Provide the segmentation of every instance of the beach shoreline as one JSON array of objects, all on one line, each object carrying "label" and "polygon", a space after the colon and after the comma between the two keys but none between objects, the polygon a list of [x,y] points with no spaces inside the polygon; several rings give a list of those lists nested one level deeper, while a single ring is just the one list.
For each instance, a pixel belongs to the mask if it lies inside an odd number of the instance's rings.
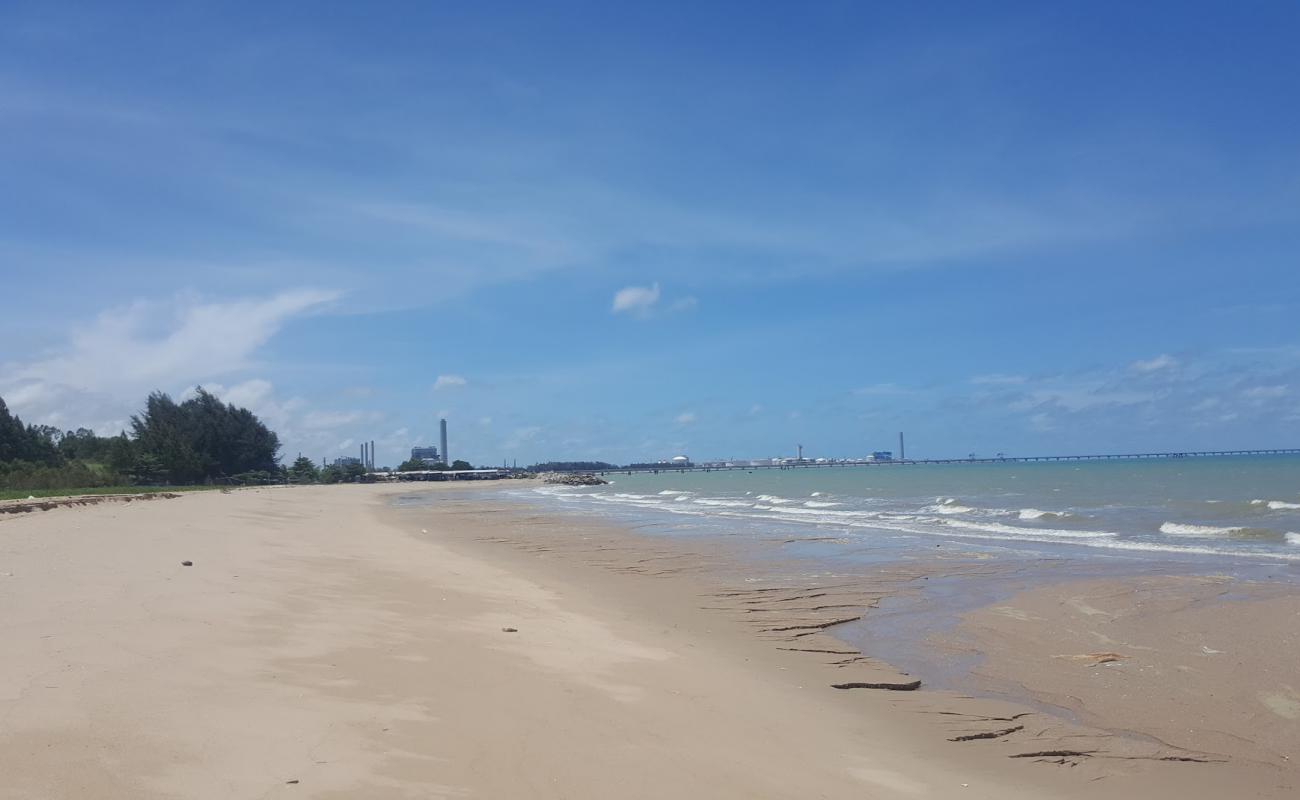
[{"label": "beach shoreline", "polygon": [[[1072,765],[1103,759],[1244,764],[1291,774],[1300,739],[1294,722],[1300,703],[1289,674],[1300,653],[1292,628],[1300,615],[1300,593],[1287,565],[1263,564],[1224,573],[1206,562],[1197,569],[1186,561],[1117,564],[1068,558],[990,559],[985,552],[941,548],[819,575],[808,570],[826,564],[786,554],[779,531],[766,543],[749,536],[740,547],[728,535],[681,538],[643,530],[631,565],[615,564],[614,570],[638,570],[640,563],[670,564],[708,552],[693,571],[708,609],[726,614],[784,649],[809,650],[840,671],[867,669],[856,681],[898,689],[925,677],[922,695],[949,705],[941,713],[960,719],[981,717],[983,710],[962,708],[970,697],[1008,707],[1009,716],[1037,715],[1038,725],[991,738],[1021,752],[1050,751]],[[791,613],[782,603],[817,597],[821,614]],[[893,620],[885,605],[930,606]],[[988,730],[958,732],[953,738],[985,736],[1019,726],[990,726]],[[906,650],[889,644],[883,630],[886,624],[902,628],[893,638],[908,641]],[[532,536],[524,548],[563,548],[559,542]],[[952,619],[943,625],[920,624],[926,615]],[[659,569],[652,574],[676,578],[676,569]],[[936,597],[933,588],[947,583],[954,585]],[[905,652],[921,658],[894,659]],[[841,673],[840,684],[856,682]]]},{"label": "beach shoreline", "polygon": [[[147,503],[107,503],[14,515],[0,521],[0,623],[16,646],[0,667],[0,758],[10,769],[0,797],[662,797],[1114,797],[1142,791],[1147,796],[1287,795],[1295,784],[1285,767],[1240,762],[1180,763],[1138,758],[1089,758],[1066,770],[1059,757],[1026,751],[1013,736],[983,737],[1003,729],[1014,704],[931,692],[831,688],[836,683],[888,683],[904,677],[887,665],[849,654],[808,652],[833,639],[817,626],[839,606],[863,606],[860,587],[809,586],[755,586],[732,552],[711,543],[655,540],[608,524],[504,503],[491,486],[379,486],[262,489],[193,495]],[[795,626],[749,621],[778,594]]]}]

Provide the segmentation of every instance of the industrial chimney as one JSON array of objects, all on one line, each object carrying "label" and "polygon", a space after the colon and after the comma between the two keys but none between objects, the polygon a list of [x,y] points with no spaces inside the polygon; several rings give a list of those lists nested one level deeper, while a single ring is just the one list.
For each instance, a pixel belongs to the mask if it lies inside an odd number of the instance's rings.
[{"label": "industrial chimney", "polygon": [[905,461],[904,435],[903,432],[899,432],[899,461]]},{"label": "industrial chimney", "polygon": [[440,420],[440,446],[443,463],[450,466],[451,462],[448,452],[447,429],[447,422],[445,418]]}]

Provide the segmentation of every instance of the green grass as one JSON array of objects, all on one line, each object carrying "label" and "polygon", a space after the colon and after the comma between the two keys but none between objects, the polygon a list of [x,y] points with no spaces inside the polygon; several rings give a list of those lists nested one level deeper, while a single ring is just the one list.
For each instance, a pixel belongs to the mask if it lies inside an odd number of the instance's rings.
[{"label": "green grass", "polygon": [[43,498],[85,495],[138,494],[144,493],[201,491],[228,488],[215,485],[191,485],[187,486],[160,486],[156,487],[138,486],[116,486],[81,488],[35,489],[0,489],[0,500],[26,499],[30,497]]}]

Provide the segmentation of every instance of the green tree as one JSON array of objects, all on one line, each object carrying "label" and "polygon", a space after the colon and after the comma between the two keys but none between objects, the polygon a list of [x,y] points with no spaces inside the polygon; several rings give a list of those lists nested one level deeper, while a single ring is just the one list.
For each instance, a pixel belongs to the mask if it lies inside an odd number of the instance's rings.
[{"label": "green tree", "polygon": [[249,411],[223,402],[199,386],[195,396],[178,405],[165,393],[155,392],[148,397],[144,411],[131,419],[137,457],[146,453],[155,458],[167,480],[179,483],[191,483],[249,473],[278,471],[279,438]]},{"label": "green tree", "polygon": [[420,459],[411,458],[403,462],[397,467],[397,471],[402,472],[419,471],[426,470],[431,468],[427,463]]},{"label": "green tree", "polygon": [[472,470],[473,466],[465,461],[459,460],[454,460],[450,468],[451,470]]},{"label": "green tree", "polygon": [[320,477],[319,472],[315,464],[311,459],[304,456],[299,456],[288,469],[288,473],[292,481],[299,483],[314,483],[318,481]]},{"label": "green tree", "polygon": [[4,401],[0,397],[0,462],[23,461],[41,465],[56,466],[62,462],[53,435],[59,432],[44,425],[40,427],[23,424],[20,418],[10,413]]},{"label": "green tree", "polygon": [[59,452],[63,458],[73,460],[81,460],[97,462],[107,462],[109,458],[113,437],[99,437],[92,430],[82,427],[74,431],[70,430],[62,433],[57,440],[57,445]]}]

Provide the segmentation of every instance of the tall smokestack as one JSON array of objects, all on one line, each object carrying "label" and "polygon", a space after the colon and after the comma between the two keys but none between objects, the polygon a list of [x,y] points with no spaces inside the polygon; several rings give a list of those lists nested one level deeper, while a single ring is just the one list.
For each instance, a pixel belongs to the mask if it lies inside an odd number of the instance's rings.
[{"label": "tall smokestack", "polygon": [[374,444],[374,440],[370,440],[369,453],[370,462],[369,466],[372,471],[375,469]]},{"label": "tall smokestack", "polygon": [[899,460],[901,461],[905,460],[904,434],[901,431],[899,434]]},{"label": "tall smokestack", "polygon": [[802,450],[802,444],[797,444],[797,461],[803,461]]},{"label": "tall smokestack", "polygon": [[444,464],[450,466],[451,462],[448,452],[447,427],[447,422],[445,418],[440,420],[440,442],[442,459]]}]

